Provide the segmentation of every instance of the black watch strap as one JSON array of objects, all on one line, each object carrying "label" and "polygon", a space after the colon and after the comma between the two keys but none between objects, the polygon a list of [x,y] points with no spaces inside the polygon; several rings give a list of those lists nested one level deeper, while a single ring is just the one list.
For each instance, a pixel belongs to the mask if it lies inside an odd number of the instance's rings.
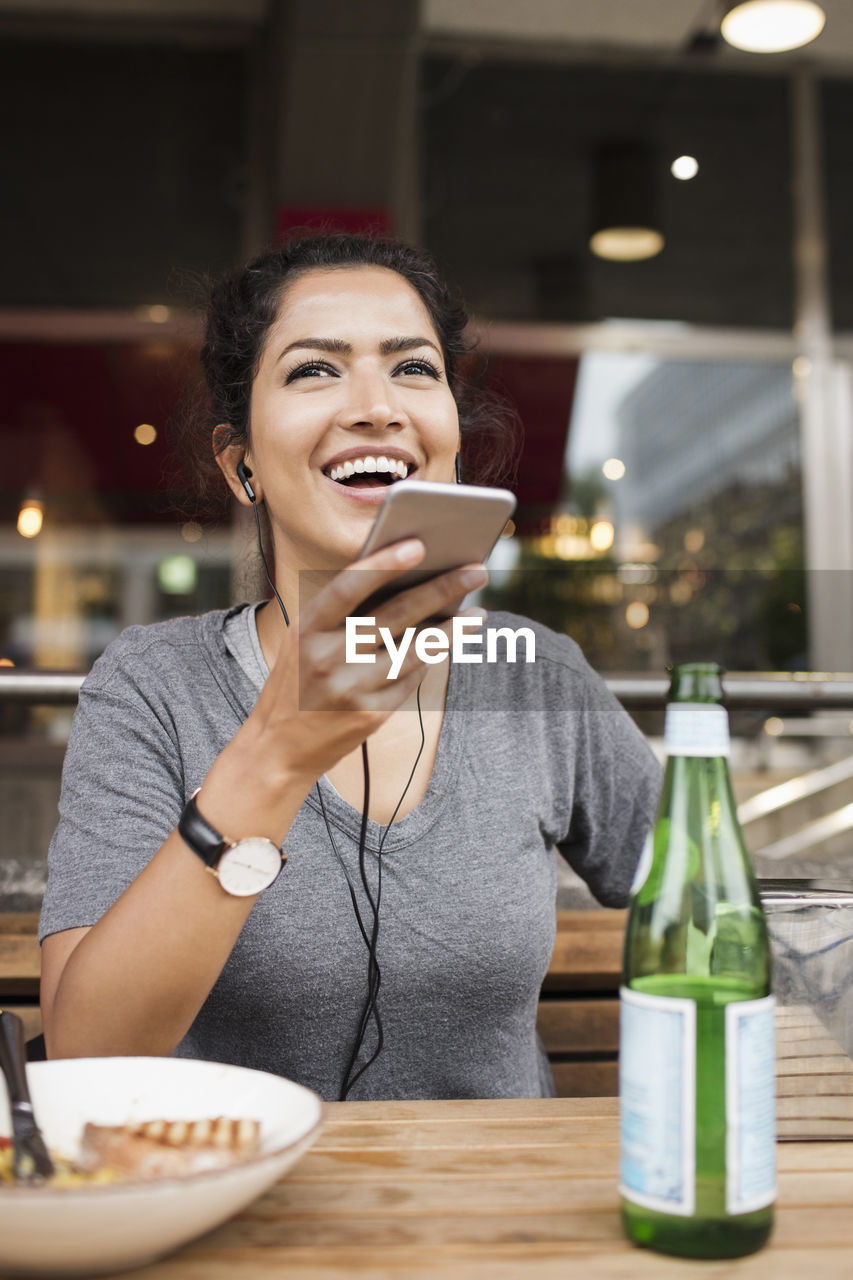
[{"label": "black watch strap", "polygon": [[200,813],[197,807],[196,798],[199,793],[198,788],[186,803],[178,824],[178,831],[184,841],[205,863],[208,867],[215,867],[223,852],[230,844]]}]

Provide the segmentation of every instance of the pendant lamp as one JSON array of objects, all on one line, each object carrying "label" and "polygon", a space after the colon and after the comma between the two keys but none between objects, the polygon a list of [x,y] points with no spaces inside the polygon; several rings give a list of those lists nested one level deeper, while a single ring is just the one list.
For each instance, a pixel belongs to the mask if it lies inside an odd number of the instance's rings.
[{"label": "pendant lamp", "polygon": [[606,143],[598,147],[593,156],[593,219],[589,244],[595,256],[614,261],[637,261],[654,257],[663,249],[665,241],[661,228],[657,200],[657,170],[656,157],[652,148],[640,142],[627,141]]},{"label": "pendant lamp", "polygon": [[821,6],[813,0],[741,0],[737,3],[724,5],[725,12],[721,22],[721,33],[728,43],[741,50],[760,53],[784,52],[807,45],[819,35],[825,25],[825,13]]}]

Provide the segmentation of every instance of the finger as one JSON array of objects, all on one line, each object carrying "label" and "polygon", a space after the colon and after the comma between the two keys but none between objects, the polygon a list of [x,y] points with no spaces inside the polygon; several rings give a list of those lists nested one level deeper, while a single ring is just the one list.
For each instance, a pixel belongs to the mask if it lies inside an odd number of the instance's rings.
[{"label": "finger", "polygon": [[[397,644],[389,632],[379,635],[378,631],[369,629],[357,637],[354,644],[340,631],[310,635],[304,642],[305,660],[300,665],[300,704],[315,709],[337,710],[348,714],[371,708],[373,693],[397,682],[401,675],[417,671],[422,679],[427,666],[446,659],[452,646],[453,618],[431,627],[429,636],[412,628]],[[482,619],[482,610],[473,610],[466,613]],[[444,652],[435,643],[443,638]]]},{"label": "finger", "polygon": [[[384,650],[373,665],[356,671],[342,664],[328,681],[305,686],[300,690],[299,709],[306,712],[330,712],[347,720],[363,721],[377,713],[388,714],[396,708],[424,676],[425,666],[418,660],[408,662],[405,673],[398,673],[398,678],[389,678],[390,659]],[[373,725],[364,731],[371,732],[379,725]]]},{"label": "finger", "polygon": [[385,718],[397,710],[413,694],[424,678],[425,668],[419,661],[413,668],[393,681],[389,680],[370,694],[367,699],[370,711],[380,714]]},{"label": "finger", "polygon": [[363,560],[345,567],[317,596],[310,609],[310,621],[312,626],[322,630],[329,630],[339,627],[344,618],[352,614],[363,600],[407,570],[417,567],[425,554],[425,547],[421,539],[411,538],[381,549]]},{"label": "finger", "polygon": [[395,636],[399,636],[408,626],[416,626],[433,617],[447,612],[449,606],[453,606],[453,612],[459,612],[458,607],[467,594],[486,585],[489,579],[488,572],[482,564],[468,564],[444,573],[398,593],[377,608],[374,615],[376,630],[380,627],[388,629]]},{"label": "finger", "polygon": [[[386,646],[389,657],[377,657],[376,665],[370,669],[387,682],[393,684],[405,679],[413,672],[420,673],[420,679],[425,674],[427,667],[451,659],[453,652],[453,637],[454,619],[450,618],[422,629],[409,641],[405,652],[395,651],[392,642]],[[487,615],[483,609],[475,608],[459,612],[456,617],[476,619],[481,625]],[[442,648],[438,643],[437,631],[444,634],[448,643]],[[469,630],[466,640],[470,641],[473,637]]]}]

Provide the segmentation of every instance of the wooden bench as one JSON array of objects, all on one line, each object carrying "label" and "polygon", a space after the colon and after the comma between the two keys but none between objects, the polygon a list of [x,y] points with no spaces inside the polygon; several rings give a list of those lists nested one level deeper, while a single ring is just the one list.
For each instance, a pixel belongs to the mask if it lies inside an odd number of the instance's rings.
[{"label": "wooden bench", "polygon": [[[557,938],[549,970],[540,996],[538,1028],[550,1058],[559,1097],[614,1097],[618,1092],[618,991],[625,912],[593,909],[558,912]],[[778,1007],[776,1023],[778,1136],[796,1138],[853,1137],[853,1062],[808,1007]],[[13,1010],[23,1017],[28,1038],[42,1031],[38,1000],[40,960],[35,915],[0,914],[0,1007]]]},{"label": "wooden bench", "polygon": [[619,986],[626,912],[603,909],[557,911],[557,940],[540,997],[537,1027],[551,1062],[558,1096],[615,1096],[618,1091]]},{"label": "wooden bench", "polygon": [[37,940],[37,915],[21,913],[0,914],[0,1008],[18,1013],[23,1019],[27,1038],[39,1034],[42,1029],[38,1000],[40,971],[40,953]]},{"label": "wooden bench", "polygon": [[[625,912],[602,910],[559,911],[556,945],[540,1001],[538,1027],[552,1063],[558,1093],[562,1096],[598,1096],[617,1094],[618,986]],[[41,1020],[38,1006],[40,955],[36,934],[38,917],[33,913],[0,914],[0,1007],[13,1010],[23,1017],[28,1038],[41,1032]]]}]

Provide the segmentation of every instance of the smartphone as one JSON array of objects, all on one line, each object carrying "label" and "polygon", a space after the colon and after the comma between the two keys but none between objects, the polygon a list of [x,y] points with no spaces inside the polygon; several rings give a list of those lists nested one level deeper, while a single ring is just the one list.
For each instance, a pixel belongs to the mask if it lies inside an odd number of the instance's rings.
[{"label": "smartphone", "polygon": [[[360,606],[360,612],[368,611],[386,599],[402,590],[464,564],[485,562],[516,507],[516,498],[505,489],[414,480],[400,480],[391,485],[358,559],[409,537],[418,537],[425,544],[425,557],[418,566],[401,574]],[[452,616],[453,609],[449,609],[441,616]]]}]

